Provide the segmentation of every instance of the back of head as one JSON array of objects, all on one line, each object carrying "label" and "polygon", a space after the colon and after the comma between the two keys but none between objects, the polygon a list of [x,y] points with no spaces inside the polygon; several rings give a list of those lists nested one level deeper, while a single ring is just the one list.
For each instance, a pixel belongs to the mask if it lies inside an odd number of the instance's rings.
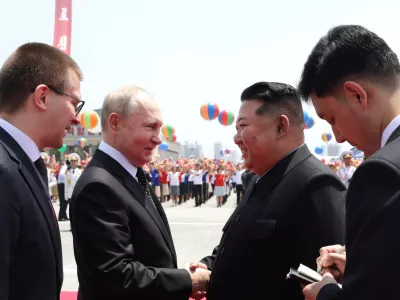
[{"label": "back of head", "polygon": [[28,43],[19,47],[4,63],[0,71],[0,112],[11,114],[19,111],[24,104],[30,93],[32,93],[37,86],[41,84],[45,84],[54,88],[62,91],[66,89],[68,71],[73,70],[82,81],[82,74],[80,69],[76,62],[69,56],[54,47],[41,43]]},{"label": "back of head", "polygon": [[304,119],[301,101],[296,89],[292,86],[288,84],[275,82],[259,82],[250,86],[243,91],[241,97],[241,101],[261,100],[262,104],[256,111],[256,115],[263,115],[278,116],[283,114],[287,116],[291,124],[302,126],[304,125]]},{"label": "back of head", "polygon": [[334,93],[337,87],[347,80],[352,80],[361,79],[370,81],[392,89],[396,88],[398,77],[400,73],[400,66],[397,55],[392,51],[385,41],[374,33],[359,25],[344,25],[332,28],[325,36],[321,38],[312,51],[305,63],[298,89],[302,98],[308,101],[313,93],[318,97],[322,98]]}]

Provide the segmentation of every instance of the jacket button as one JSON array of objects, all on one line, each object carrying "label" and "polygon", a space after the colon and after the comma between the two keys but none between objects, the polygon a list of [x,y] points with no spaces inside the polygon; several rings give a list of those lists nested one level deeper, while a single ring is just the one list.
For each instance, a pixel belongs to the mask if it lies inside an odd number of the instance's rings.
[{"label": "jacket button", "polygon": [[237,222],[238,222],[240,218],[240,214],[239,216],[238,214],[235,220]]},{"label": "jacket button", "polygon": [[225,252],[225,248],[224,246],[221,250],[221,253],[219,254],[223,254]]}]

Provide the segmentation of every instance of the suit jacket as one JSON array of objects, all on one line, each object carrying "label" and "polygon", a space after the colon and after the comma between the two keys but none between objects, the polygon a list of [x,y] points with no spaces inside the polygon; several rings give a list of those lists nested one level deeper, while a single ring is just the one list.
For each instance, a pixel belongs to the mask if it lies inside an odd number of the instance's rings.
[{"label": "suit jacket", "polygon": [[0,242],[0,299],[16,300],[25,299],[50,300],[59,299],[63,277],[61,246],[60,234],[46,186],[29,157],[14,139],[4,130],[0,126]]},{"label": "suit jacket", "polygon": [[361,299],[365,300],[374,299],[399,299],[398,284],[399,278],[398,271],[400,263],[394,256],[400,253],[400,240],[399,236],[400,226],[400,125],[391,135],[386,145],[371,156],[360,165],[353,175],[348,191],[346,207],[346,220],[347,224],[346,235],[346,250],[347,260],[343,283],[342,290],[336,285],[329,285],[322,288],[318,296],[318,300],[333,299]]},{"label": "suit jacket", "polygon": [[190,274],[185,270],[177,269],[177,259],[168,222],[162,206],[154,194],[152,194],[156,207],[148,200],[138,182],[116,161],[101,150],[97,150],[93,158],[79,179],[73,192],[70,210],[70,218],[74,241],[74,250],[78,270],[79,288],[78,299],[87,300],[114,299],[161,299],[188,299],[192,289]]},{"label": "suit jacket", "polygon": [[344,201],[346,188],[330,169],[314,157],[305,144],[288,155],[257,181],[258,176],[254,177],[242,200],[224,227],[221,242],[212,255],[202,260],[212,272],[207,300],[240,299],[285,299],[289,300],[304,299],[299,283],[294,279],[285,280],[290,267],[297,268],[300,263],[315,269],[320,247],[329,244],[344,243]]}]

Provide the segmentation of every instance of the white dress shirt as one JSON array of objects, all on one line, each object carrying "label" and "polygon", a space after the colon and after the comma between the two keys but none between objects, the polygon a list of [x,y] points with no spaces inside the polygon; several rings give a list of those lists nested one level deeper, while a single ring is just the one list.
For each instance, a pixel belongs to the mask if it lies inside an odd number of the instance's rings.
[{"label": "white dress shirt", "polygon": [[0,119],[0,127],[2,127],[7,133],[11,135],[14,139],[25,152],[32,161],[33,162],[40,158],[40,152],[37,145],[35,143],[31,138],[19,129],[5,120],[1,118]]},{"label": "white dress shirt", "polygon": [[98,149],[102,151],[110,156],[118,162],[131,176],[137,180],[137,167],[132,164],[123,154],[114,148],[103,141],[101,141],[101,142]]},{"label": "white dress shirt", "polygon": [[396,117],[387,125],[382,134],[381,141],[381,148],[383,148],[387,142],[392,133],[395,131],[398,126],[400,126],[400,115]]}]

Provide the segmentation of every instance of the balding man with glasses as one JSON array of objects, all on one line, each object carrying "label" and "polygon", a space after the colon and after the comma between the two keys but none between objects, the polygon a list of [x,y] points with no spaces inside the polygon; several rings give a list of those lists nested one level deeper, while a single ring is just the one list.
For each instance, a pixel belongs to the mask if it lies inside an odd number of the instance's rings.
[{"label": "balding man with glasses", "polygon": [[72,125],[78,124],[78,115],[84,104],[80,97],[80,82],[83,77],[79,67],[72,58],[55,48],[42,43],[29,43],[19,47],[5,62],[0,71],[0,242],[0,299],[12,299],[50,300],[59,299],[63,278],[63,272],[60,235],[57,221],[48,192],[47,182],[47,170],[40,156],[40,150],[46,147],[57,148],[62,146],[65,133]]}]

